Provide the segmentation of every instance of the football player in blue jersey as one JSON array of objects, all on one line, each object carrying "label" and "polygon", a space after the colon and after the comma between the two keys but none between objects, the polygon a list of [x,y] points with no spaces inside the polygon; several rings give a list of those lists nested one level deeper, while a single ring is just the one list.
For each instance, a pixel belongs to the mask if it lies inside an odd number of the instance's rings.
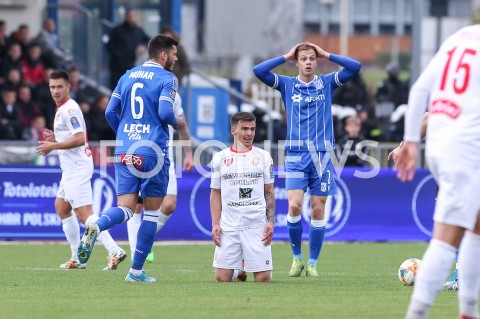
[{"label": "football player in blue jersey", "polygon": [[131,218],[136,205],[139,191],[141,191],[144,201],[144,216],[138,232],[137,244],[131,268],[125,279],[126,282],[155,282],[155,278],[146,275],[142,268],[153,244],[161,205],[167,190],[169,165],[167,142],[169,137],[168,124],[178,130],[185,125],[184,119],[174,116],[173,105],[178,85],[177,79],[171,71],[176,60],[176,40],[159,34],[150,40],[148,47],[149,60],[142,65],[127,71],[120,79],[109,102],[105,115],[112,129],[116,132],[117,140],[115,155],[115,165],[117,200],[118,207],[109,208],[95,223],[87,227],[79,245],[78,256],[81,262],[87,262],[91,254],[96,239],[99,233]]},{"label": "football player in blue jersey", "polygon": [[[301,246],[303,229],[301,219],[301,211],[305,192],[310,189],[310,199],[311,215],[309,239],[310,256],[307,264],[306,275],[310,277],[317,277],[318,273],[316,268],[324,237],[326,223],[325,216],[325,206],[328,195],[336,194],[336,187],[333,167],[330,157],[335,145],[333,121],[331,111],[331,103],[334,90],[357,74],[361,67],[361,63],[351,58],[329,53],[313,43],[301,43],[296,45],[286,54],[263,62],[254,67],[253,71],[258,78],[267,85],[280,91],[287,115],[287,135],[285,139],[286,161],[286,186],[289,210],[287,218],[287,222],[293,255],[293,261],[289,276],[299,278],[304,268]],[[271,70],[280,65],[291,60],[295,62],[299,71],[299,75],[295,77],[274,74]],[[343,67],[340,71],[327,74],[316,75],[315,70],[321,58],[334,62]]]}]

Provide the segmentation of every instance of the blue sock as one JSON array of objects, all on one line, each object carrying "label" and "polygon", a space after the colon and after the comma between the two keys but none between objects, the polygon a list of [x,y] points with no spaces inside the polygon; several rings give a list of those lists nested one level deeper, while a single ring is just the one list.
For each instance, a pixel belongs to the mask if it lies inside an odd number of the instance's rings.
[{"label": "blue sock", "polygon": [[146,259],[148,255],[152,248],[155,239],[158,219],[160,210],[154,211],[149,211],[145,210],[143,219],[138,232],[137,239],[137,243],[135,251],[131,268],[138,270],[142,270]]},{"label": "blue sock", "polygon": [[131,210],[125,207],[112,207],[100,216],[96,222],[99,227],[101,231],[107,230],[113,227],[114,225],[119,224],[129,219],[133,214]]},{"label": "blue sock", "polygon": [[317,262],[323,243],[325,231],[325,223],[322,219],[321,221],[314,220],[311,221],[309,236],[309,249],[310,257],[308,261],[307,265],[312,265],[316,266]]},{"label": "blue sock", "polygon": [[295,259],[302,259],[301,245],[302,241],[303,227],[300,215],[293,217],[287,214],[287,226],[289,234],[291,245],[294,260]]}]

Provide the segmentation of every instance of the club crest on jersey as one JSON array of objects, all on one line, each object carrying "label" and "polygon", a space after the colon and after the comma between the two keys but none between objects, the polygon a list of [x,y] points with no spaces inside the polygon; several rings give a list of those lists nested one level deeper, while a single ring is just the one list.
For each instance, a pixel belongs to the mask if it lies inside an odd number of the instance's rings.
[{"label": "club crest on jersey", "polygon": [[257,157],[254,157],[252,160],[252,165],[257,166],[259,165],[260,161],[261,160]]},{"label": "club crest on jersey", "polygon": [[228,167],[229,167],[231,166],[233,162],[233,158],[228,158],[224,160],[224,164]]},{"label": "club crest on jersey", "polygon": [[302,97],[301,94],[293,94],[291,98],[292,100],[292,102],[297,103],[298,103],[302,101]]},{"label": "club crest on jersey", "polygon": [[77,118],[75,117],[71,117],[70,120],[70,122],[73,128],[75,129],[80,127],[80,124]]},{"label": "club crest on jersey", "polygon": [[317,81],[315,81],[315,85],[317,90],[320,90],[324,88],[323,82],[319,77]]}]

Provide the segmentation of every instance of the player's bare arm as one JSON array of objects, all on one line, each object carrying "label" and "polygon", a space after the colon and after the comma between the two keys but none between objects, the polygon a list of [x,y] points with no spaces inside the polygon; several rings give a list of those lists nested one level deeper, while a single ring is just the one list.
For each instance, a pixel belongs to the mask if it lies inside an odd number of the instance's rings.
[{"label": "player's bare arm", "polygon": [[85,144],[85,137],[83,132],[79,132],[74,134],[71,138],[63,142],[49,141],[39,141],[39,145],[37,148],[37,154],[42,155],[46,155],[54,150],[63,149],[70,149],[75,148],[81,146]]},{"label": "player's bare arm", "polygon": [[177,120],[178,124],[174,126],[172,126],[175,130],[179,131],[180,130],[185,126],[185,118],[182,116],[177,116]]},{"label": "player's bare arm", "polygon": [[[193,154],[191,146],[191,144],[187,144],[189,145],[184,145],[185,158],[184,160],[183,167],[184,171],[192,171],[194,167]],[[180,140],[189,141],[191,140],[189,129],[184,116],[180,114],[179,118],[183,118],[185,123],[183,127],[182,128],[178,130],[179,138]]]},{"label": "player's bare arm", "polygon": [[213,189],[212,187],[210,197],[210,206],[212,221],[212,239],[215,245],[220,247],[221,244],[220,239],[221,227],[220,229],[221,205],[221,193],[220,189]]},{"label": "player's bare arm", "polygon": [[265,226],[265,234],[262,240],[265,246],[270,245],[273,237],[274,226],[275,212],[275,204],[274,185],[273,183],[264,185],[264,195],[266,203],[266,212],[267,222]]},{"label": "player's bare arm", "polygon": [[[426,133],[428,118],[429,112],[426,112],[423,117],[422,121],[421,132],[421,137],[422,139],[426,137]],[[392,150],[388,155],[388,160],[393,159],[394,163],[396,162],[396,159],[402,147],[404,142],[402,141],[399,146]]]}]

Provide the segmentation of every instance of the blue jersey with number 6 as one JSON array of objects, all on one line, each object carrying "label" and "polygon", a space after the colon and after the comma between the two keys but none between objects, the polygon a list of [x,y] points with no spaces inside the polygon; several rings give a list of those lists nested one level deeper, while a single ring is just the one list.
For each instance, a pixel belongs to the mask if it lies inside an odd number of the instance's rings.
[{"label": "blue jersey with number 6", "polygon": [[120,79],[112,95],[105,114],[110,125],[116,132],[117,144],[115,154],[132,154],[148,156],[157,156],[160,151],[165,153],[169,136],[168,125],[178,125],[177,120],[173,111],[173,104],[178,86],[178,81],[173,73],[164,69],[160,64],[148,60],[142,65],[127,71]]}]

